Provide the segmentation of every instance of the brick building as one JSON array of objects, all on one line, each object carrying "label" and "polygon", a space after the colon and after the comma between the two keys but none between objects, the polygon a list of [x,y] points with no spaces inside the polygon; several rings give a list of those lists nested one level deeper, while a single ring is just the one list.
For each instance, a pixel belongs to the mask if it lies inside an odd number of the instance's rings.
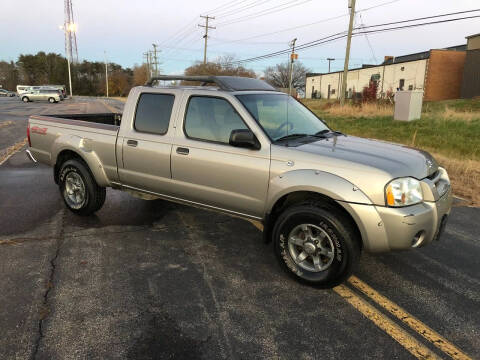
[{"label": "brick building", "polygon": [[[378,86],[378,98],[384,97],[389,93],[393,93],[397,90],[424,90],[424,100],[440,100],[460,98],[467,45],[460,45],[442,49],[432,49],[428,51],[395,57],[387,55],[381,65],[364,65],[360,68],[349,70],[347,78],[347,97],[352,97],[355,93],[360,92],[369,85],[370,81],[376,81]],[[343,77],[343,71],[322,74],[318,73],[306,74],[306,98],[326,98],[335,99],[339,97],[339,90],[341,86]]]}]

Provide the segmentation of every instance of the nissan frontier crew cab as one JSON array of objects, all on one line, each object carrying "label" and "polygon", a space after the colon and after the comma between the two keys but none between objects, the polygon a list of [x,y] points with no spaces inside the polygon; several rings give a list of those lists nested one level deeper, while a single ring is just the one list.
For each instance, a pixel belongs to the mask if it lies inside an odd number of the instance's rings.
[{"label": "nissan frontier crew cab", "polygon": [[[100,209],[105,201],[106,187],[127,191],[143,198],[159,198],[223,212],[263,222],[263,239],[274,242],[274,250],[283,268],[296,279],[320,287],[331,287],[344,281],[351,273],[359,259],[361,251],[382,252],[421,247],[440,237],[451,207],[452,195],[448,174],[428,153],[404,146],[350,136],[334,131],[298,101],[257,79],[217,76],[188,77],[176,76],[162,76],[154,78],[145,85],[131,89],[122,115],[110,114],[31,116],[28,122],[28,154],[32,159],[53,166],[55,179],[67,208],[79,215],[89,215]],[[158,82],[171,80],[198,81],[202,86],[152,86]]]}]

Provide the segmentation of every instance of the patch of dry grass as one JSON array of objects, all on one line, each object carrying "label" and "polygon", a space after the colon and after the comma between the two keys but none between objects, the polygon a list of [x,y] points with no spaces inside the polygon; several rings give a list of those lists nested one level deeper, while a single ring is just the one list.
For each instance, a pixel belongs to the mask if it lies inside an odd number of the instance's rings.
[{"label": "patch of dry grass", "polygon": [[325,108],[324,111],[331,115],[336,116],[343,116],[353,118],[367,117],[376,116],[393,116],[393,106],[388,104],[366,103],[358,104],[360,105],[347,104],[343,107],[336,103]]},{"label": "patch of dry grass", "polygon": [[435,159],[446,169],[449,175],[454,193],[456,195],[469,201],[469,205],[480,206],[480,161],[472,160],[464,160],[451,158],[438,154],[434,154]]},{"label": "patch of dry grass", "polygon": [[454,109],[447,106],[446,106],[443,112],[440,112],[440,114],[441,118],[447,121],[452,120],[458,120],[467,122],[471,122],[476,119],[480,119],[480,112],[476,111],[463,111]]},{"label": "patch of dry grass", "polygon": [[122,102],[126,102],[127,97],[110,97],[110,99],[118,100]]}]

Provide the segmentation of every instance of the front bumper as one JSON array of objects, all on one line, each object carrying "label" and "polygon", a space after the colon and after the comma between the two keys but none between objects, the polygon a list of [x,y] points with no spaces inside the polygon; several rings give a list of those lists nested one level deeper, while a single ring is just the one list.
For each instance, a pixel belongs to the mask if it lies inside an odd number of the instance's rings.
[{"label": "front bumper", "polygon": [[439,239],[444,228],[452,205],[452,193],[451,188],[436,202],[424,202],[413,206],[402,208],[396,208],[378,207],[377,210],[383,222],[387,238],[388,246],[390,250],[398,250],[419,247],[426,245],[435,239]]},{"label": "front bumper", "polygon": [[372,252],[384,252],[394,250],[401,250],[420,247],[440,238],[451,209],[453,198],[452,192],[446,172],[442,169],[445,181],[448,181],[448,189],[442,196],[438,196],[433,184],[427,184],[435,190],[426,198],[431,199],[415,205],[399,208],[361,204],[341,203],[355,220],[361,232],[364,250]]}]

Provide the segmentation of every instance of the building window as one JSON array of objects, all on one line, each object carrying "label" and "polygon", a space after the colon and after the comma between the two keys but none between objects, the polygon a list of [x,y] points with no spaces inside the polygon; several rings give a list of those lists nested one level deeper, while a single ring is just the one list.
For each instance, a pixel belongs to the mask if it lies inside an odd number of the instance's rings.
[{"label": "building window", "polygon": [[398,90],[403,90],[404,88],[405,83],[405,79],[400,79],[399,81],[399,85]]},{"label": "building window", "polygon": [[408,90],[413,90],[413,85],[409,85]]},{"label": "building window", "polygon": [[405,67],[403,65],[400,70],[403,71],[405,70]]},{"label": "building window", "polygon": [[331,94],[335,94],[335,89],[332,89],[331,92]]}]

